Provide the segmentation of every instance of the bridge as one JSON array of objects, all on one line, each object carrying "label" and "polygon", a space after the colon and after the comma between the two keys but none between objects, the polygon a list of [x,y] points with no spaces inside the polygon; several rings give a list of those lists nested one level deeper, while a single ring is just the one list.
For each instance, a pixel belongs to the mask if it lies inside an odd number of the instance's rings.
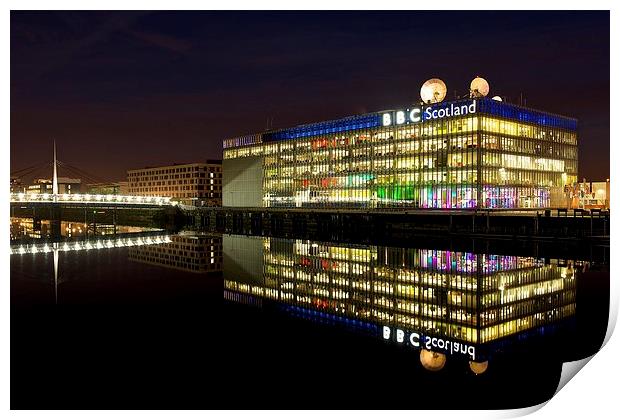
[{"label": "bridge", "polygon": [[60,194],[58,183],[58,166],[80,177],[100,182],[101,178],[95,177],[80,169],[57,160],[56,145],[54,141],[53,152],[53,161],[12,172],[11,177],[22,177],[28,175],[32,176],[33,173],[44,168],[52,167],[52,193],[11,193],[10,202],[12,207],[18,205],[32,207],[44,207],[52,205],[64,207],[80,207],[99,208],[103,207],[124,208],[151,208],[177,206],[180,204],[168,197],[162,196],[143,196],[108,194]]},{"label": "bridge", "polygon": [[81,206],[96,207],[112,206],[135,207],[152,207],[177,206],[178,204],[169,197],[153,196],[110,195],[96,194],[89,194],[27,193],[11,193],[10,200],[11,204],[59,204],[63,206],[69,206],[77,207]]}]

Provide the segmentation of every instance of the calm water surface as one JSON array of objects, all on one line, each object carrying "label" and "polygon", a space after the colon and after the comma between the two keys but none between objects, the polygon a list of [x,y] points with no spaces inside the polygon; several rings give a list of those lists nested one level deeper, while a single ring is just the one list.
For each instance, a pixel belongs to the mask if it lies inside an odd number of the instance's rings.
[{"label": "calm water surface", "polygon": [[80,235],[55,242],[45,238],[28,241],[28,228],[12,221],[11,290],[11,408],[516,408],[540,403],[554,395],[563,362],[589,356],[599,349],[607,327],[609,273],[591,261],[547,260],[531,257],[475,253],[442,249],[401,248],[266,237],[253,237],[192,232],[179,233],[125,231],[116,235]]}]

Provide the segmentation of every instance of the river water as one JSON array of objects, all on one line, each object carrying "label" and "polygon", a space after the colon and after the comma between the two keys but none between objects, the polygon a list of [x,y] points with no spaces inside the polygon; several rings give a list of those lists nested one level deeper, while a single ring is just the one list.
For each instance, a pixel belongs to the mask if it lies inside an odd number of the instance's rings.
[{"label": "river water", "polygon": [[487,248],[484,253],[452,249],[413,248],[186,231],[175,233],[119,227],[92,231],[78,224],[62,225],[63,238],[51,239],[43,228],[15,218],[11,224],[11,408],[118,409],[344,408],[429,409],[462,408],[517,408],[542,403],[555,393],[563,362],[587,357],[599,349],[606,331],[609,297],[609,268],[598,261],[547,259],[526,255],[500,255]]}]

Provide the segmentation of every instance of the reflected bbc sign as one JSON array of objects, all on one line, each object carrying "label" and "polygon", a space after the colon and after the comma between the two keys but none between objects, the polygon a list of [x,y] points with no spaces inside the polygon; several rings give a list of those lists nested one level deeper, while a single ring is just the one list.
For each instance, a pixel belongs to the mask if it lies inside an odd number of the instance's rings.
[{"label": "reflected bbc sign", "polygon": [[428,336],[415,332],[406,332],[401,329],[392,329],[387,326],[383,326],[382,331],[383,340],[394,341],[403,344],[407,344],[415,348],[424,348],[430,351],[437,351],[451,355],[456,354],[469,355],[470,359],[475,361],[475,356],[476,350],[474,346],[446,339]]},{"label": "reflected bbc sign", "polygon": [[425,121],[450,117],[462,116],[476,113],[476,108],[477,104],[475,99],[462,104],[457,104],[451,103],[444,106],[440,104],[426,107],[417,106],[410,109],[387,112],[382,114],[382,126],[409,124]]}]

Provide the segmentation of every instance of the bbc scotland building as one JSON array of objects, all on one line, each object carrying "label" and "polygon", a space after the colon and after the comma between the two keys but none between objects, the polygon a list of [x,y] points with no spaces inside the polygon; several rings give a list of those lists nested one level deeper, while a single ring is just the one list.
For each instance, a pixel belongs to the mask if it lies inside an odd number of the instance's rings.
[{"label": "bbc scotland building", "polygon": [[578,171],[577,120],[566,117],[484,97],[479,97],[372,113],[255,134],[224,140],[223,165],[223,205],[230,207],[315,207],[329,208],[344,207],[369,208],[397,207],[438,209],[527,208],[572,207],[569,186],[576,184]]}]

